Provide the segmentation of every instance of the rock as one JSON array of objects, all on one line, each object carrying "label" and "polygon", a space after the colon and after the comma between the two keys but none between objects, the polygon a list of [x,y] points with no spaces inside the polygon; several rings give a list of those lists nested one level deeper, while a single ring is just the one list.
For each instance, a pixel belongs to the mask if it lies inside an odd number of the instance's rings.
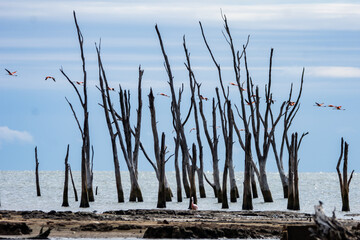
[{"label": "rock", "polygon": [[0,222],[0,235],[15,235],[30,234],[32,231],[28,226],[26,223],[17,222],[19,223],[13,222]]}]

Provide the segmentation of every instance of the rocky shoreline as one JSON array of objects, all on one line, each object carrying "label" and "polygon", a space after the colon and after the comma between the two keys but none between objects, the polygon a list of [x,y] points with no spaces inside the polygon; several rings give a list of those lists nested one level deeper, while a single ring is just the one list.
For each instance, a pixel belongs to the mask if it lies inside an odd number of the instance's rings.
[{"label": "rocky shoreline", "polygon": [[[305,235],[309,236],[306,230],[314,224],[311,214],[293,212],[271,211],[193,211],[187,210],[183,211],[177,210],[138,210],[129,210],[109,211],[102,213],[84,212],[56,211],[45,212],[39,211],[0,211],[0,238],[33,238],[37,236],[42,228],[51,229],[50,238],[62,237],[81,238],[126,238],[130,237],[137,238],[255,238],[259,239],[264,238],[303,239]],[[351,220],[339,220],[357,236],[360,236],[360,226],[359,221]]]}]

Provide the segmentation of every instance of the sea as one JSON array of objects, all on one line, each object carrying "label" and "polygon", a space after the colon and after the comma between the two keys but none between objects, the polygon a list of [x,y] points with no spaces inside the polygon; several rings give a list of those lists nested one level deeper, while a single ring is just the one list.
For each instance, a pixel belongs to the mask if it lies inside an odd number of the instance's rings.
[{"label": "sea", "polygon": [[[61,207],[65,176],[63,171],[39,171],[41,196],[37,197],[36,190],[35,171],[0,171],[0,210],[41,210],[47,212],[52,210],[59,211],[84,211],[101,213],[110,210],[145,209],[156,209],[157,203],[158,182],[154,172],[139,172],[139,182],[143,196],[144,202],[129,202],[130,183],[128,172],[121,172],[121,177],[125,198],[125,203],[118,203],[117,200],[115,179],[113,171],[94,171],[93,182],[94,192],[98,188],[95,202],[91,202],[89,208],[79,208],[80,201],[76,202],[70,180],[69,184],[69,207]],[[341,212],[342,205],[339,181],[337,173],[311,172],[313,173],[299,173],[300,212],[314,213],[314,207],[322,200],[325,213],[330,216],[334,210],[337,217],[342,218],[360,220],[360,206],[360,174],[355,173],[351,182],[349,194],[351,212]],[[283,199],[282,187],[278,173],[267,173],[269,185],[274,201],[270,203],[264,203],[258,186],[259,198],[253,200],[253,211],[287,211],[287,199]],[[243,172],[236,172],[236,179],[240,197],[236,203],[229,203],[229,209],[222,209],[214,195],[212,188],[205,182],[207,198],[198,198],[199,210],[241,211],[242,204]],[[166,172],[167,179],[174,194],[173,201],[166,204],[166,209],[181,210],[186,210],[188,206],[188,200],[178,203],[176,196],[176,185],[175,172]],[[80,171],[74,171],[73,176],[79,199],[81,193]],[[211,172],[204,173],[211,179]]]}]

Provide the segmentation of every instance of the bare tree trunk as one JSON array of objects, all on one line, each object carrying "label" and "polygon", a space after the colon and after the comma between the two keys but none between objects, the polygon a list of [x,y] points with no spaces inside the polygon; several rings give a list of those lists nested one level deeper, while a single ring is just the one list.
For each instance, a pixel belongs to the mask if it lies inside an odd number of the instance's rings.
[{"label": "bare tree trunk", "polygon": [[[337,165],[336,170],[337,170],[340,186],[341,195],[342,201],[342,211],[350,211],[349,198],[349,186],[351,182],[353,176],[354,170],[352,171],[350,176],[348,180],[348,176],[347,174],[348,164],[348,144],[345,140],[345,143],[342,137],[341,142],[341,152]],[[343,155],[344,155],[343,162],[343,177],[341,174],[340,170],[340,166]]]},{"label": "bare tree trunk", "polygon": [[64,183],[63,200],[62,207],[67,207],[69,206],[68,199],[68,183],[69,167],[68,163],[69,149],[69,145],[68,143],[67,150],[67,151],[65,159],[65,179]]},{"label": "bare tree trunk", "polygon": [[162,133],[161,142],[160,158],[159,169],[159,186],[158,197],[157,208],[166,208],[166,201],[165,182],[165,155],[166,151],[165,142],[165,135],[166,134]]},{"label": "bare tree trunk", "polygon": [[37,196],[41,196],[40,188],[39,177],[39,173],[38,168],[39,164],[37,152],[37,147],[35,147],[35,158],[36,168],[35,172],[36,180],[36,186]]},{"label": "bare tree trunk", "polygon": [[[294,162],[293,155],[292,153],[291,155],[289,151],[289,160],[288,166],[289,170],[288,177],[289,181],[288,194],[288,200],[287,209],[292,210],[294,207],[294,172],[294,168],[293,164]],[[291,146],[290,148],[292,148]]]},{"label": "bare tree trunk", "polygon": [[182,194],[181,179],[179,166],[178,161],[178,156],[180,140],[178,135],[175,139],[174,137],[175,145],[175,171],[177,187],[177,202],[182,202]]},{"label": "bare tree trunk", "polygon": [[224,169],[223,173],[223,177],[222,192],[222,209],[227,209],[229,208],[227,194],[227,185],[228,169],[228,159],[225,159]]},{"label": "bare tree trunk", "polygon": [[192,156],[191,161],[192,159],[192,164],[190,168],[191,170],[190,174],[189,172],[190,191],[191,195],[190,194],[189,209],[191,209],[191,205],[192,201],[191,200],[192,198],[194,202],[192,203],[196,204],[197,204],[196,187],[195,178],[196,166],[197,156],[196,147],[195,143],[193,143],[192,148]]},{"label": "bare tree trunk", "polygon": [[251,145],[251,134],[246,135],[245,144],[245,161],[244,176],[244,180],[243,199],[242,210],[252,210],[253,208],[252,202],[251,185],[251,164],[252,160]]},{"label": "bare tree trunk", "polygon": [[[102,64],[100,53],[100,49],[101,46],[97,47],[96,47],[98,58],[99,75],[100,89],[99,89],[101,93],[104,112],[107,125],[110,137],[113,155],[115,178],[117,193],[118,202],[124,202],[124,195],[121,180],[120,166],[119,164],[117,147],[116,140],[116,136],[113,129],[113,125],[110,116],[108,105],[112,105],[111,98],[110,99],[108,84],[106,76],[105,71]],[[106,86],[104,88],[104,81]]]},{"label": "bare tree trunk", "polygon": [[[258,198],[258,196],[255,177],[254,170],[254,169],[251,165],[251,181],[252,195],[254,199],[257,198]],[[251,158],[252,160],[252,155]]]},{"label": "bare tree trunk", "polygon": [[68,164],[70,175],[73,188],[75,199],[76,203],[78,200],[78,196],[77,192],[73,178],[73,177],[70,164]]}]

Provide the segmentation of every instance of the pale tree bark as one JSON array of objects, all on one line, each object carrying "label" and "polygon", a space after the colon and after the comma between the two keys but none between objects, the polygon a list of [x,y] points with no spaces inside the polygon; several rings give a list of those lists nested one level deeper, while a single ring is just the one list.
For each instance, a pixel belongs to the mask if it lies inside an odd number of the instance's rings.
[{"label": "pale tree bark", "polygon": [[99,77],[100,88],[99,89],[101,93],[102,98],[102,102],[106,121],[110,137],[113,155],[115,178],[118,202],[124,202],[124,196],[121,179],[120,166],[118,158],[118,153],[116,141],[116,136],[111,119],[108,105],[112,107],[112,102],[110,96],[109,87],[105,88],[104,83],[105,81],[105,85],[108,86],[108,84],[104,68],[103,67],[100,54],[100,46],[96,48],[98,57]]},{"label": "pale tree bark", "polygon": [[[82,64],[83,76],[83,82],[73,82],[65,73],[62,68],[60,69],[61,73],[65,76],[68,81],[73,87],[78,97],[83,110],[84,119],[83,120],[83,125],[81,126],[74,109],[71,103],[66,99],[73,113],[78,126],[82,137],[81,164],[81,178],[82,186],[80,207],[89,207],[89,201],[94,201],[94,196],[92,188],[92,174],[90,164],[90,145],[89,122],[88,102],[87,91],[87,75],[85,65],[85,60],[83,48],[83,37],[77,22],[75,11],[73,13],[78,36],[78,39],[80,47]],[[82,85],[83,91],[83,97],[75,85],[75,83]]]},{"label": "pale tree bark", "polygon": [[[336,168],[338,175],[340,187],[342,202],[342,211],[350,211],[349,196],[349,186],[351,182],[353,176],[354,170],[351,172],[349,179],[348,178],[348,172],[347,174],[348,166],[348,144],[345,140],[345,143],[342,137],[341,142],[341,151],[339,159]],[[340,167],[340,165],[343,158],[343,174],[341,174]]]},{"label": "pale tree bark", "polygon": [[69,206],[68,197],[68,184],[69,168],[68,160],[69,152],[69,143],[67,146],[67,151],[65,159],[65,178],[64,183],[63,200],[62,207],[67,207]]},{"label": "pale tree bark", "polygon": [[[180,144],[182,155],[182,171],[183,175],[182,178],[185,192],[187,197],[190,197],[190,187],[187,179],[188,179],[187,173],[190,172],[189,165],[189,157],[188,146],[185,135],[184,130],[184,125],[186,122],[191,111],[192,105],[191,105],[188,116],[187,116],[185,121],[182,124],[180,106],[181,96],[180,96],[177,102],[176,97],[174,86],[173,79],[174,78],[172,73],[170,64],[167,56],[165,50],[162,40],[160,32],[156,24],[155,28],[158,36],[159,42],[164,59],[165,63],[164,64],[168,77],[168,83],[170,88],[171,94],[171,106],[174,124],[175,126],[175,131],[177,135],[180,139]],[[179,90],[179,96],[181,94],[182,90]]]}]

